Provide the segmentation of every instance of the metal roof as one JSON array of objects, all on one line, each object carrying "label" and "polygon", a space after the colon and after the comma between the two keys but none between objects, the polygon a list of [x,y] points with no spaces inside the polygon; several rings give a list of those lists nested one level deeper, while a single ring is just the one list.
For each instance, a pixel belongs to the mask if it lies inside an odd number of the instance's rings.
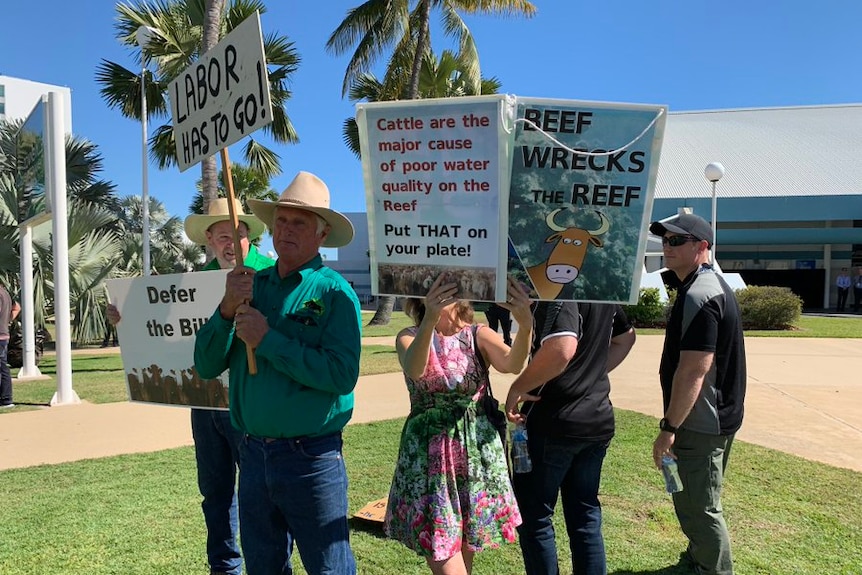
[{"label": "metal roof", "polygon": [[853,195],[862,195],[862,103],[843,105],[680,112],[669,112],[662,149],[655,192],[655,199],[690,198],[711,198],[712,184],[704,177],[704,168],[711,162],[719,162],[725,167],[725,175],[717,184],[717,190],[722,198]]}]

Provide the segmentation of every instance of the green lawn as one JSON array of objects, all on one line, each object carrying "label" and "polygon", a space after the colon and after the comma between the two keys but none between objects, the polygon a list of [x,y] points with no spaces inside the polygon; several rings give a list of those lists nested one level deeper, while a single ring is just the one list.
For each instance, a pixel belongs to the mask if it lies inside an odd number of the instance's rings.
[{"label": "green lawn", "polygon": [[[0,523],[3,535],[0,550],[0,573],[6,575],[81,574],[167,575],[205,573],[205,528],[201,519],[192,448],[180,448],[154,453],[122,456],[0,472]],[[737,573],[752,575],[813,575],[858,574],[862,544],[862,475],[738,441],[731,457],[724,501],[733,540]],[[655,432],[655,419],[631,412],[617,411],[618,432],[606,460],[602,487],[609,572],[613,574],[672,575],[685,573],[675,566],[684,544],[659,472],[651,468],[650,448]],[[391,478],[403,419],[348,426],[345,433],[345,458],[350,478],[349,500],[352,513],[366,503],[386,495]],[[367,575],[427,574],[425,563],[399,544],[385,539],[377,525],[352,519],[352,542],[360,572]],[[500,575],[523,572],[517,544],[477,555],[475,575]],[[563,573],[571,573],[563,524],[557,523]]]}]

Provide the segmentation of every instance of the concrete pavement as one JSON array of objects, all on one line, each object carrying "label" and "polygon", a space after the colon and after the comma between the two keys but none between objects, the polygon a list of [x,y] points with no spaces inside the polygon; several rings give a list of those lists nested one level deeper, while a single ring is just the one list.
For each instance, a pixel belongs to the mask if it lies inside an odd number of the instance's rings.
[{"label": "concrete pavement", "polygon": [[[749,375],[745,422],[737,438],[825,463],[862,472],[862,380],[862,339],[748,338],[746,342]],[[192,444],[188,411],[182,408],[127,403],[85,404],[0,414],[0,470],[130,453],[155,451]],[[616,407],[661,417],[661,403],[657,372],[663,336],[640,336],[628,359],[612,375],[612,399]],[[409,402],[401,373],[361,377],[356,388],[353,424],[405,416],[409,410]],[[492,375],[495,395],[502,400],[514,375]],[[375,343],[391,343],[394,338],[373,338]]]}]

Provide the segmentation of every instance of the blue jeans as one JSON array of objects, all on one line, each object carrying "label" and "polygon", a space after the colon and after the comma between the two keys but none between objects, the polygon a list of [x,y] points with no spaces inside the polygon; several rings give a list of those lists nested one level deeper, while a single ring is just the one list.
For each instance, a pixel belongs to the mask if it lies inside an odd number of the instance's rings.
[{"label": "blue jeans", "polygon": [[7,404],[11,404],[13,400],[13,390],[10,371],[7,359],[9,339],[0,340],[0,405]]},{"label": "blue jeans", "polygon": [[602,513],[598,496],[602,467],[609,441],[587,442],[549,438],[531,433],[528,440],[533,469],[529,474],[514,474],[513,485],[524,523],[518,527],[519,539],[527,575],[559,575],[558,559],[552,517],[559,493],[562,497],[562,507],[569,539],[574,573],[578,575],[603,575],[607,573],[604,543],[601,529]]},{"label": "blue jeans", "polygon": [[349,543],[347,487],[348,481],[342,454],[341,432],[324,436],[283,439],[266,439],[246,435],[240,447],[241,472],[239,491],[242,547],[248,575],[290,575],[292,543],[296,542],[304,566],[309,575],[352,575],[356,573],[355,561]]},{"label": "blue jeans", "polygon": [[238,448],[243,434],[232,426],[229,411],[191,409],[191,424],[197,464],[198,486],[203,499],[202,508],[207,529],[207,558],[212,571],[223,572],[233,575],[240,575],[242,560],[237,540],[238,524],[237,498],[235,489],[237,465],[239,461]]}]

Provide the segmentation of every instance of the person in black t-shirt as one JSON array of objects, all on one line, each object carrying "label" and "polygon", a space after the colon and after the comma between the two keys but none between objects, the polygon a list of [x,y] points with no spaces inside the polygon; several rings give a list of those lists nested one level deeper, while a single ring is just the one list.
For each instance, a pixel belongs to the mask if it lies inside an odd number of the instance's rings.
[{"label": "person in black t-shirt", "polygon": [[734,437],[742,422],[747,373],[742,326],[737,300],[731,288],[709,264],[713,235],[711,227],[704,219],[692,214],[682,214],[671,220],[651,223],[649,231],[662,237],[665,266],[675,274],[677,294],[668,322],[660,369],[660,376],[665,413],[659,424],[660,431],[653,445],[653,457],[656,467],[661,467],[662,456],[669,455],[677,460],[684,491],[673,494],[674,507],[681,527],[690,543],[682,559],[695,565],[697,572],[705,574],[732,575],[733,569],[729,533],[722,513],[721,492],[726,466]]},{"label": "person in black t-shirt", "polygon": [[498,326],[502,329],[503,339],[505,344],[511,346],[512,344],[511,330],[512,324],[511,314],[509,310],[495,303],[491,303],[485,313],[489,328],[494,331],[498,331]]},{"label": "person in black t-shirt", "polygon": [[512,384],[506,402],[507,415],[512,422],[527,421],[528,447],[533,466],[529,473],[514,474],[513,484],[523,520],[518,532],[527,575],[559,573],[552,518],[555,504],[560,493],[570,544],[574,573],[606,573],[606,558],[601,528],[602,514],[598,495],[603,461],[615,429],[613,409],[609,398],[610,384],[608,373],[623,361],[635,342],[635,332],[620,305],[565,302],[538,302],[534,309],[535,334],[530,363]]}]

